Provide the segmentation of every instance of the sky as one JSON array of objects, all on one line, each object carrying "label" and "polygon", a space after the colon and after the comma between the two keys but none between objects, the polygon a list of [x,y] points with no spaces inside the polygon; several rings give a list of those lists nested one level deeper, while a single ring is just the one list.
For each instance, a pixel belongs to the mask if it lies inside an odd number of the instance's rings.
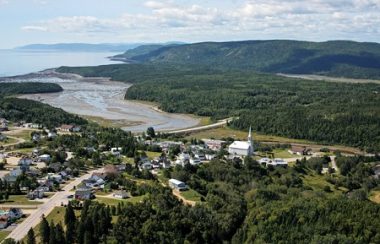
[{"label": "sky", "polygon": [[0,0],[0,26],[2,33],[0,40],[0,49],[10,48],[33,43],[71,43],[75,42],[88,43],[150,43],[174,41],[192,42],[273,39],[287,39],[317,41],[334,40],[347,40],[380,42],[380,0],[310,0],[306,1],[294,0],[162,0],[149,1],[139,0]]}]

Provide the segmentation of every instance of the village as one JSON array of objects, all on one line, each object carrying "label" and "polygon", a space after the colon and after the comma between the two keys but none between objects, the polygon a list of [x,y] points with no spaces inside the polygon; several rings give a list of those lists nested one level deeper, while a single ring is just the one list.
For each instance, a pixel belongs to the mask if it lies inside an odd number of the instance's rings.
[{"label": "village", "polygon": [[[104,203],[119,204],[124,200],[135,201],[141,201],[147,192],[132,191],[118,182],[123,177],[137,183],[138,187],[152,179],[156,178],[164,185],[173,189],[173,194],[185,203],[193,206],[202,198],[199,193],[195,192],[184,182],[179,179],[165,177],[165,173],[176,167],[188,167],[206,164],[215,158],[232,160],[238,163],[244,163],[245,158],[252,158],[264,167],[289,167],[302,158],[323,157],[328,155],[329,159],[324,166],[321,173],[325,174],[339,171],[334,161],[335,156],[329,152],[315,151],[305,146],[289,145],[272,145],[276,153],[271,150],[263,150],[263,146],[254,141],[252,130],[248,131],[246,140],[225,140],[212,138],[194,139],[193,140],[160,138],[155,135],[154,131],[149,134],[136,135],[135,139],[139,145],[147,150],[140,150],[138,157],[132,158],[125,155],[123,145],[106,149],[101,147],[85,146],[78,151],[84,154],[99,154],[101,158],[105,158],[102,164],[91,167],[80,167],[74,164],[74,159],[82,157],[73,151],[68,151],[63,148],[53,150],[49,149],[49,143],[64,135],[80,135],[82,127],[74,125],[62,125],[52,130],[48,130],[36,124],[24,123],[14,123],[11,127],[5,119],[0,119],[0,138],[2,142],[0,146],[0,209],[0,229],[4,229],[5,233],[9,233],[19,225],[21,221],[29,216],[46,204],[53,206],[64,206],[70,201],[74,201],[78,204],[85,200],[96,200]],[[52,199],[63,190],[64,198]],[[22,132],[24,138],[17,138],[17,131]],[[380,177],[380,168],[376,167],[376,175]],[[29,143],[27,148],[17,147]],[[14,140],[7,144],[8,137]]]}]

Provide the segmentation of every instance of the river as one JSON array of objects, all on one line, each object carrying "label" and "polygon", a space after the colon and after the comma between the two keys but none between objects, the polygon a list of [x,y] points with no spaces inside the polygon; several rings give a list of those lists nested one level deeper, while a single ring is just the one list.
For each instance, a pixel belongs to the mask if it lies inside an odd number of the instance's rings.
[{"label": "river", "polygon": [[58,93],[39,94],[23,95],[19,97],[43,102],[55,107],[61,108],[68,112],[83,116],[104,125],[119,127],[127,131],[138,132],[146,131],[147,127],[152,127],[157,131],[161,131],[176,130],[196,126],[200,120],[187,115],[166,113],[158,110],[155,106],[134,101],[124,100],[125,93],[131,84],[121,82],[111,81],[107,78],[85,78],[77,76],[67,75],[58,75],[55,77],[50,74],[48,75],[40,75],[39,78],[34,77],[22,78],[15,78],[7,81],[18,81],[16,82],[31,81],[50,82],[59,84],[65,91]]}]

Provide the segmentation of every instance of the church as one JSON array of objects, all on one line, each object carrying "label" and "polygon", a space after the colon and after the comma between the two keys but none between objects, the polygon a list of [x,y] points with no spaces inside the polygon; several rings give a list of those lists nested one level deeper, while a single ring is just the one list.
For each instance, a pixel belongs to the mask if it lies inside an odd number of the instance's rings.
[{"label": "church", "polygon": [[241,156],[239,157],[246,156],[252,156],[254,152],[253,145],[252,134],[251,129],[250,127],[248,136],[247,141],[234,141],[229,147],[228,151],[231,156]]}]

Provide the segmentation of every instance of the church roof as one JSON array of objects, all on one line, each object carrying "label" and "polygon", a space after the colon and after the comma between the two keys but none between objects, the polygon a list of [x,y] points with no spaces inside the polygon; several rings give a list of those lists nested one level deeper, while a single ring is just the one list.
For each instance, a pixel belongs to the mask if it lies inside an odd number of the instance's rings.
[{"label": "church roof", "polygon": [[228,147],[236,149],[242,149],[246,150],[250,148],[251,144],[246,141],[235,141]]}]

